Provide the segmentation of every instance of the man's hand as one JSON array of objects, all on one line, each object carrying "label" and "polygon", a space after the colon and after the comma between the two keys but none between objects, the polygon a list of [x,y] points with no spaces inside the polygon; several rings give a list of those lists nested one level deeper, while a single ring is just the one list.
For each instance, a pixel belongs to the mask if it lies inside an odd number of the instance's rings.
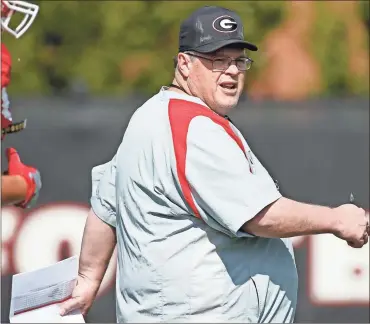
[{"label": "man's hand", "polygon": [[347,241],[348,245],[354,248],[360,248],[368,242],[369,232],[369,216],[364,209],[358,207],[352,204],[344,204],[334,209],[337,215],[337,220],[336,224],[334,228],[333,234],[342,239]]},{"label": "man's hand", "polygon": [[84,317],[90,308],[95,298],[100,286],[100,282],[93,281],[86,277],[79,274],[76,285],[72,293],[72,297],[60,305],[60,315],[63,316],[71,312],[71,311],[79,309]]},{"label": "man's hand", "polygon": [[14,148],[8,148],[6,152],[8,160],[8,167],[7,174],[11,176],[17,175],[23,177],[27,184],[27,192],[25,200],[18,204],[17,206],[24,208],[28,208],[32,206],[36,201],[38,197],[40,190],[42,186],[40,174],[38,170],[32,167],[26,165],[22,163],[19,156],[17,152]]},{"label": "man's hand", "polygon": [[67,314],[74,310],[79,309],[85,317],[95,298],[100,286],[116,245],[116,230],[112,227],[100,219],[91,208],[87,217],[82,240],[81,251],[79,259],[79,269],[77,282],[70,299],[61,304],[61,309],[60,313],[62,316]]}]

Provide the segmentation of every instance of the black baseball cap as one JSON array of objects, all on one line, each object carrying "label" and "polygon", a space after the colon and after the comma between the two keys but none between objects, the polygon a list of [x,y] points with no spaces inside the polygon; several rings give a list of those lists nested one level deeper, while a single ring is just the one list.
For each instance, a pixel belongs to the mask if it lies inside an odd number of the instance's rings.
[{"label": "black baseball cap", "polygon": [[254,51],[258,50],[257,46],[244,40],[243,24],[239,16],[234,12],[226,8],[214,6],[205,6],[192,13],[180,26],[179,43],[179,52],[192,51],[203,53],[208,53],[216,51],[221,48],[227,46],[231,46],[241,48],[245,48]]}]

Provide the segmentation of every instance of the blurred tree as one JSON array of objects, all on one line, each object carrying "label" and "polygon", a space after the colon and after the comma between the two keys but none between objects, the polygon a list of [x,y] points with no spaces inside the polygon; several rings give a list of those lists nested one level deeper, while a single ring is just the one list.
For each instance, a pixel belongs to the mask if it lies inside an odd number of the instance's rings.
[{"label": "blurred tree", "polygon": [[260,55],[265,61],[262,71],[251,81],[250,96],[254,99],[293,100],[302,100],[319,92],[321,84],[321,79],[319,66],[313,56],[310,52],[308,43],[310,30],[315,17],[314,5],[312,1],[291,1],[285,3],[287,10],[286,16],[283,22],[276,28],[266,34],[262,44],[263,51]]},{"label": "blurred tree", "polygon": [[360,95],[369,93],[369,59],[368,34],[366,31],[365,26],[358,10],[361,5],[359,1],[319,1],[315,2],[317,15],[313,28],[313,32],[311,38],[311,47],[320,65],[324,87],[321,91],[328,95]]},{"label": "blurred tree", "polygon": [[[273,1],[247,3],[239,1],[99,1],[58,1],[39,1],[40,12],[34,24],[26,36],[19,40],[14,40],[7,37],[6,41],[13,53],[22,53],[22,63],[14,66],[14,92],[30,93],[49,92],[55,87],[63,89],[68,81],[76,78],[85,80],[92,91],[98,94],[119,94],[136,91],[150,93],[157,91],[160,86],[171,81],[173,71],[172,58],[177,52],[179,23],[194,10],[204,5],[220,5],[236,10],[244,20],[246,38],[259,44],[267,31],[279,24],[282,18],[283,4]],[[50,43],[50,37],[61,40],[58,44]],[[257,62],[255,73],[262,67]]]},{"label": "blurred tree", "polygon": [[[361,17],[362,21],[365,25],[368,31],[367,38],[369,37],[370,25],[370,1],[360,1],[359,6],[357,6],[357,14]],[[367,42],[368,47],[369,46],[369,42]]]},{"label": "blurred tree", "polygon": [[[85,82],[87,86],[94,94],[105,95],[117,95],[138,92],[150,94],[157,91],[161,85],[168,84],[171,80],[173,72],[172,58],[177,52],[179,25],[192,11],[204,5],[217,5],[226,7],[237,11],[245,24],[245,38],[259,46],[260,52],[250,54],[255,62],[247,78],[252,80],[262,73],[267,63],[263,54],[265,50],[263,40],[286,19],[286,2],[282,1],[103,1],[74,1],[48,0],[39,2],[40,12],[31,29],[18,41],[5,34],[4,41],[14,55],[13,82],[10,93],[43,94],[68,90],[76,80]],[[350,58],[343,39],[348,33],[347,23],[340,22],[324,7],[318,13],[311,40],[318,44],[313,50],[322,70],[325,85],[322,90],[327,93],[334,93],[346,91],[353,93],[363,93],[363,85],[349,76],[349,69],[338,70],[338,65],[350,65]],[[363,19],[359,10],[351,16],[358,20]]]}]

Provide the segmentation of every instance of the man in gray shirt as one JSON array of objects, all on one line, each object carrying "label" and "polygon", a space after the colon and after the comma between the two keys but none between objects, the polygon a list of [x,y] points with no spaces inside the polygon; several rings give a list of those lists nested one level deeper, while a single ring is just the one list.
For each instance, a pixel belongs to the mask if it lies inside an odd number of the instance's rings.
[{"label": "man in gray shirt", "polygon": [[257,51],[256,46],[244,40],[242,21],[236,13],[221,7],[203,7],[193,13],[181,26],[174,81],[170,86],[164,87],[137,110],[131,119],[117,153],[110,162],[94,168],[92,172],[93,190],[91,201],[92,208],[87,220],[82,244],[78,283],[70,299],[61,306],[62,315],[79,307],[85,315],[93,302],[116,243],[118,248],[116,291],[118,322],[293,322],[296,308],[298,280],[291,240],[293,236],[332,233],[356,248],[362,247],[368,240],[368,220],[364,210],[350,204],[334,208],[305,204],[282,197],[270,175],[258,159],[240,132],[228,119],[227,114],[236,105],[243,90],[245,73],[251,66],[252,60],[246,56],[246,50]]}]

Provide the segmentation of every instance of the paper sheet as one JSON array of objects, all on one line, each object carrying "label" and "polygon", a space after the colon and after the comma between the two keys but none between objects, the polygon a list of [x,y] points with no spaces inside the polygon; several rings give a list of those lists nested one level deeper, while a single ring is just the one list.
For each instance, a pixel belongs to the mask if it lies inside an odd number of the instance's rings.
[{"label": "paper sheet", "polygon": [[59,307],[60,303],[70,298],[77,279],[78,265],[78,258],[74,256],[50,266],[34,271],[18,274],[13,276],[12,285],[12,291],[10,311],[10,323],[85,323],[84,319],[80,311],[76,311],[62,317],[59,314]]}]

